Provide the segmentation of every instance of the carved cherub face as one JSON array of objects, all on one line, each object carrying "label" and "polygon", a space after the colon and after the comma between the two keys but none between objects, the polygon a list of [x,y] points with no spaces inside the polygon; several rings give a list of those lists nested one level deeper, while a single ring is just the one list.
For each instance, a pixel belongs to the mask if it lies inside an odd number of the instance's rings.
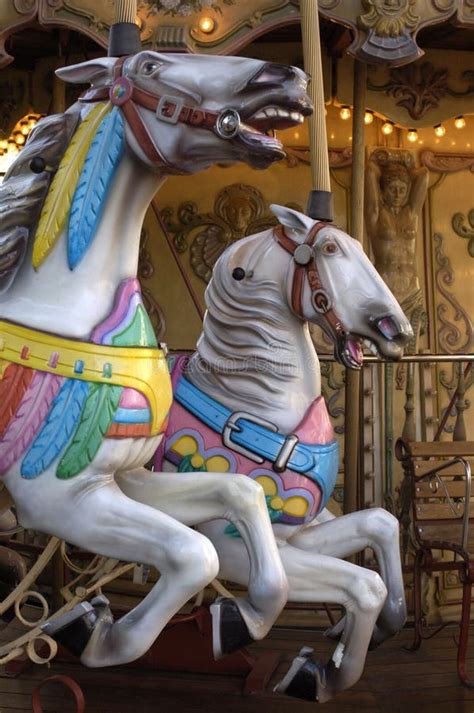
[{"label": "carved cherub face", "polygon": [[360,24],[367,29],[371,28],[378,36],[387,36],[396,37],[407,31],[411,31],[417,27],[420,17],[414,14],[413,7],[417,0],[363,0],[364,5],[369,12],[359,17]]}]

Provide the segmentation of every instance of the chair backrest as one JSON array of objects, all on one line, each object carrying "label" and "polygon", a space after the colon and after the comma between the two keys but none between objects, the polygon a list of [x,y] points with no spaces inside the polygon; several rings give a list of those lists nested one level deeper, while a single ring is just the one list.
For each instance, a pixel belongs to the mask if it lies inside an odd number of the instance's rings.
[{"label": "chair backrest", "polygon": [[410,442],[399,439],[396,450],[398,459],[402,462],[406,477],[410,478],[412,501],[412,514],[414,534],[419,545],[424,548],[449,549],[457,552],[465,556],[474,551],[474,534],[470,535],[469,528],[471,517],[471,468],[474,468],[474,442]]}]

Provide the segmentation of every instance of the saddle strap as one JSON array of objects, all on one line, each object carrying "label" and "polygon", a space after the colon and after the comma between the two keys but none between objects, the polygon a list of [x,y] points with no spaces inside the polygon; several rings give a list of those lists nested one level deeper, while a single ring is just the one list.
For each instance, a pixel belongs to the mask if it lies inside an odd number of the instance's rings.
[{"label": "saddle strap", "polygon": [[33,693],[32,698],[32,707],[33,713],[43,713],[43,709],[41,703],[41,689],[47,684],[53,682],[57,682],[62,684],[71,691],[74,697],[76,705],[76,713],[84,713],[85,709],[85,699],[81,688],[71,677],[63,675],[56,675],[46,678],[40,683]]}]

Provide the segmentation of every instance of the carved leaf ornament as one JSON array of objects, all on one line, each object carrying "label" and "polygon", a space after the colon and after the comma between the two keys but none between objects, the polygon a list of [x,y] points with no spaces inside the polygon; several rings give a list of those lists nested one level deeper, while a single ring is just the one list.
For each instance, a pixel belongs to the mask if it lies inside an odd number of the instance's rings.
[{"label": "carved leaf ornament", "polygon": [[474,208],[469,211],[467,217],[468,225],[466,225],[466,216],[462,213],[456,213],[452,219],[452,225],[453,229],[458,236],[469,241],[467,246],[469,255],[474,258]]}]

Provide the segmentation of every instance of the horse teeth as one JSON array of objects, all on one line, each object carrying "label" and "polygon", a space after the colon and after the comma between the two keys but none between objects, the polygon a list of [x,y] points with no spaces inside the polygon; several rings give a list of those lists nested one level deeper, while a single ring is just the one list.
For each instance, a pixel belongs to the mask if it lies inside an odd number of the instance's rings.
[{"label": "horse teeth", "polygon": [[266,109],[265,110],[264,112],[267,117],[273,118],[277,116],[278,115],[278,111],[274,108],[271,107]]},{"label": "horse teeth", "polygon": [[283,117],[285,118],[290,116],[290,113],[286,110],[282,109],[278,109],[277,114],[279,117]]},{"label": "horse teeth", "polygon": [[262,119],[266,118],[267,115],[266,115],[265,111],[260,111],[252,118],[257,119]]},{"label": "horse teeth", "polygon": [[301,114],[297,112],[292,112],[291,115],[291,119],[294,121],[301,123],[303,120],[303,118]]}]

